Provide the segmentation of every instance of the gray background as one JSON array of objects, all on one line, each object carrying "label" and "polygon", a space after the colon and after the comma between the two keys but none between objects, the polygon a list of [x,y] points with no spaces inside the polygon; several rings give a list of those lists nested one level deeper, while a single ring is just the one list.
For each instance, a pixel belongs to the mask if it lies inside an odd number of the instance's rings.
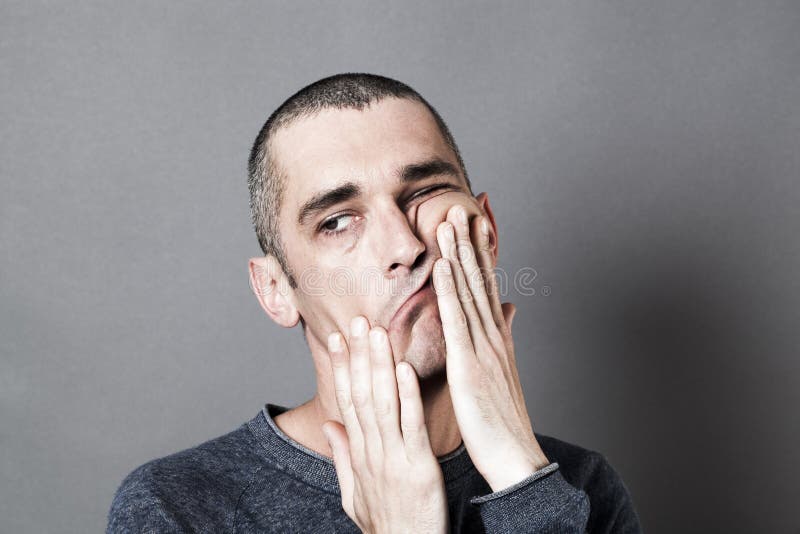
[{"label": "gray background", "polygon": [[0,11],[0,121],[2,194],[0,202],[0,418],[0,532],[101,532],[113,493],[125,475],[140,464],[229,431],[256,414],[264,402],[296,405],[313,394],[312,365],[299,330],[281,330],[261,311],[247,284],[247,258],[260,254],[249,220],[245,165],[250,145],[268,113],[298,88],[327,74],[364,70],[396,77],[414,86],[442,112],[460,145],[477,192],[489,191],[500,229],[500,266],[511,272],[529,266],[537,271],[535,296],[508,295],[519,308],[514,330],[520,370],[535,430],[603,452],[625,478],[647,532],[797,532],[800,426],[799,246],[795,232],[800,224],[800,7],[797,2],[669,1],[630,2],[426,3],[378,6],[368,3],[237,4],[152,2],[115,4],[3,2]]}]

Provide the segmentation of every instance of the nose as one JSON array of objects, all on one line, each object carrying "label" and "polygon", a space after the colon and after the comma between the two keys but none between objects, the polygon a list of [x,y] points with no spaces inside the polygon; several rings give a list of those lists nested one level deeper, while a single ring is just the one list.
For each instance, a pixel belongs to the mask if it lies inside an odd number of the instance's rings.
[{"label": "nose", "polygon": [[380,222],[377,243],[380,264],[385,270],[385,275],[390,276],[407,275],[414,267],[420,256],[426,249],[425,245],[417,236],[410,223],[408,214],[405,213],[393,202]]}]

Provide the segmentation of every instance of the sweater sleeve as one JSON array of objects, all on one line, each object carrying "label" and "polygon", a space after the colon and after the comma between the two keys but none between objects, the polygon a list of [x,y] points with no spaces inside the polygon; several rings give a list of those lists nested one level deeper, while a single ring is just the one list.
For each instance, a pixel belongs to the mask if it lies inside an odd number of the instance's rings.
[{"label": "sweater sleeve", "polygon": [[596,466],[593,471],[593,476],[587,481],[586,489],[590,496],[592,507],[588,530],[593,534],[642,534],[641,523],[630,493],[622,478],[604,455],[598,453],[594,455]]},{"label": "sweater sleeve", "polygon": [[549,532],[568,533],[585,533],[590,513],[590,502],[587,494],[569,484],[558,470],[560,464],[553,462],[514,485],[490,494],[471,498],[470,502],[479,507],[480,515],[487,533],[513,532],[518,533],[545,533]]}]

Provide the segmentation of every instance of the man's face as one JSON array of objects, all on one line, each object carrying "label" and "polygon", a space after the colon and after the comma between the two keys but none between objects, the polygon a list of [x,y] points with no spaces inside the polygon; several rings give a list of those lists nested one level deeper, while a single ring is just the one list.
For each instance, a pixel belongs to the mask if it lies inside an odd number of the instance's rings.
[{"label": "man's face", "polygon": [[305,321],[310,346],[325,347],[328,334],[338,330],[348,337],[351,317],[363,314],[372,326],[383,326],[388,332],[396,361],[408,360],[422,379],[445,370],[445,346],[436,297],[430,282],[432,265],[441,255],[436,238],[436,227],[445,219],[447,210],[456,203],[465,206],[470,215],[483,213],[480,204],[470,192],[453,151],[449,148],[425,105],[405,99],[387,98],[364,109],[324,110],[313,117],[300,119],[278,131],[273,140],[273,155],[287,180],[279,223],[287,260],[298,284],[292,300]]}]

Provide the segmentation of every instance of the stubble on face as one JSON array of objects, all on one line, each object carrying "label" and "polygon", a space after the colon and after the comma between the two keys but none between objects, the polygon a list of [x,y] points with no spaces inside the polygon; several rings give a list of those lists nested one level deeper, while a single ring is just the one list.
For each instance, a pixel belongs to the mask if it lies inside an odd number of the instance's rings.
[{"label": "stubble on face", "polygon": [[395,362],[406,361],[413,366],[420,380],[441,378],[446,369],[446,350],[442,326],[437,303],[426,302],[410,312],[403,324],[393,325],[388,329],[390,342],[394,351]]},{"label": "stubble on face", "polygon": [[[291,125],[276,135],[275,146],[290,174],[299,178],[292,185],[301,187],[287,192],[287,205],[299,205],[312,194],[306,190],[318,189],[319,182],[337,183],[343,175],[370,177],[372,169],[398,168],[399,164],[416,162],[435,156],[457,163],[429,112],[419,104],[404,100],[387,99],[364,110],[347,110],[325,111]],[[445,374],[446,354],[444,338],[435,294],[429,294],[406,307],[401,317],[389,318],[375,307],[387,312],[397,304],[396,298],[381,307],[379,295],[371,302],[357,302],[353,299],[336,303],[328,296],[303,298],[301,293],[301,301],[310,326],[310,332],[323,348],[327,334],[337,322],[339,329],[350,320],[341,318],[343,310],[360,309],[373,326],[380,325],[387,329],[394,354],[395,363],[405,360],[413,366],[421,382]],[[287,254],[303,265],[312,265],[325,271],[337,269],[336,255],[357,254],[359,250],[353,248],[357,242],[354,233],[350,249],[337,251],[330,245],[334,253],[320,255],[314,247],[319,245],[312,241],[309,246],[306,239],[290,239],[286,241]],[[413,227],[428,230],[420,232],[419,238],[427,241],[426,257],[420,257],[418,263],[433,262],[439,255],[433,225],[440,221],[441,201],[432,201],[430,209],[423,203],[413,218]],[[282,229],[285,235],[298,235],[293,218],[289,218]],[[341,243],[350,243],[349,233]],[[356,260],[350,264],[357,269],[359,264]],[[414,271],[423,273],[421,264]],[[314,183],[314,187],[302,187]]]}]

